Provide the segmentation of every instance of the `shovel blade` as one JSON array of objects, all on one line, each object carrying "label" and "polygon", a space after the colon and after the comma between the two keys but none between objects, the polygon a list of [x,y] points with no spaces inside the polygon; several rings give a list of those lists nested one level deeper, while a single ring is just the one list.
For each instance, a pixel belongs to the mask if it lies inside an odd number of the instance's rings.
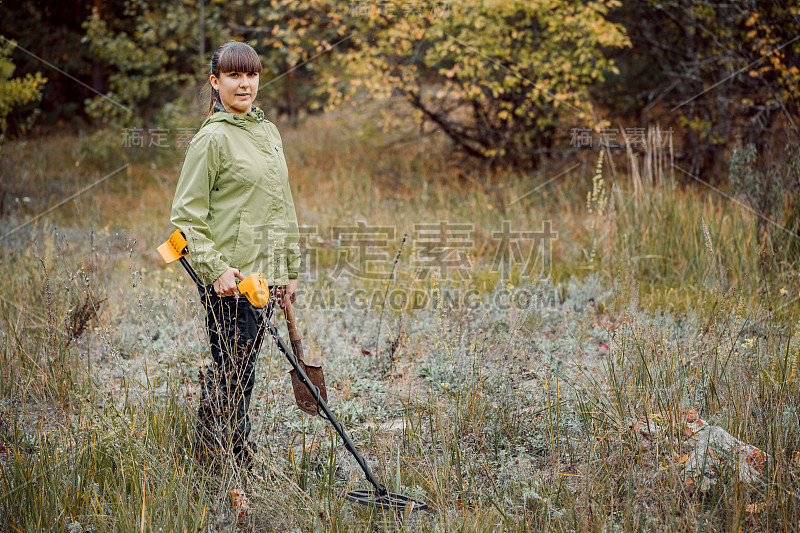
[{"label": "shovel blade", "polygon": [[[315,415],[319,414],[317,403],[311,391],[303,384],[298,375],[296,370],[292,369],[290,372],[296,403],[301,410],[309,414]],[[327,404],[327,393],[322,366],[311,365],[298,361],[314,386],[319,389],[320,396]]]}]

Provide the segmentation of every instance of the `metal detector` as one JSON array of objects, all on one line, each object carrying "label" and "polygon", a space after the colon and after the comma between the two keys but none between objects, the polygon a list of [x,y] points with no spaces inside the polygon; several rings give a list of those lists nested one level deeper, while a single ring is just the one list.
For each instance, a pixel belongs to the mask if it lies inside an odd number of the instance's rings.
[{"label": "metal detector", "polygon": [[[410,507],[412,511],[426,510],[428,506],[426,502],[404,495],[390,492],[374,475],[363,457],[356,449],[345,429],[332,412],[320,393],[320,389],[311,380],[293,352],[279,335],[273,323],[267,318],[266,327],[279,349],[286,357],[300,381],[306,387],[316,403],[318,414],[332,425],[343,441],[346,448],[353,456],[373,488],[362,490],[349,490],[345,496],[348,500],[364,505],[387,510],[404,511]],[[167,264],[179,260],[197,286],[205,290],[196,273],[186,259],[188,252],[187,242],[181,230],[176,230],[165,243],[158,247],[159,253]],[[261,274],[253,274],[238,284],[238,289],[256,307],[262,308],[267,306],[266,316],[270,317],[274,306],[275,300]]]}]

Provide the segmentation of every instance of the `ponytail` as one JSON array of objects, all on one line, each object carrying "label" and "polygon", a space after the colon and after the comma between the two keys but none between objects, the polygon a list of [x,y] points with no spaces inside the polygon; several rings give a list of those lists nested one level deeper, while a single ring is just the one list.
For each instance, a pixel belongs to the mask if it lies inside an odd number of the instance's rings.
[{"label": "ponytail", "polygon": [[219,92],[212,86],[211,89],[211,97],[207,114],[209,116],[214,113],[214,109],[216,105],[220,100]]}]

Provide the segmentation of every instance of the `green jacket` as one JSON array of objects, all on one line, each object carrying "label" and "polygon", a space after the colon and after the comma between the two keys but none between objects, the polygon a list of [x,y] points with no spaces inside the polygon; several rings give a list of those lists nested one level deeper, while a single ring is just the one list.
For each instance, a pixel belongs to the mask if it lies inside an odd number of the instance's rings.
[{"label": "green jacket", "polygon": [[209,285],[230,267],[238,268],[243,276],[262,272],[270,285],[286,285],[291,278],[297,278],[300,261],[297,218],[288,181],[288,173],[280,135],[275,125],[266,119],[260,109],[253,107],[253,111],[243,115],[228,113],[218,106],[188,145],[172,206],[171,222],[185,233],[192,262],[202,282]]}]

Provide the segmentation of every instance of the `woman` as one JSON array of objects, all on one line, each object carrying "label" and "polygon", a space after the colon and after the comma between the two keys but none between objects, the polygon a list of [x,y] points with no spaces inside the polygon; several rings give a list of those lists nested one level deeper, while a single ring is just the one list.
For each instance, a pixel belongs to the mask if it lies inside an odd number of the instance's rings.
[{"label": "woman", "polygon": [[192,262],[206,289],[200,291],[205,309],[213,366],[201,375],[201,397],[197,426],[198,448],[216,455],[223,450],[231,450],[244,467],[250,464],[256,446],[248,440],[250,429],[248,409],[255,376],[253,368],[264,337],[264,309],[255,308],[245,297],[238,298],[237,280],[261,272],[271,287],[278,287],[278,303],[283,307],[285,299],[295,302],[300,258],[297,242],[297,222],[280,135],[277,129],[253,103],[257,93],[262,66],[256,51],[247,44],[229,41],[220,46],[212,57],[209,81],[213,88],[208,117],[189,145],[173,202],[171,220],[186,236]]}]

